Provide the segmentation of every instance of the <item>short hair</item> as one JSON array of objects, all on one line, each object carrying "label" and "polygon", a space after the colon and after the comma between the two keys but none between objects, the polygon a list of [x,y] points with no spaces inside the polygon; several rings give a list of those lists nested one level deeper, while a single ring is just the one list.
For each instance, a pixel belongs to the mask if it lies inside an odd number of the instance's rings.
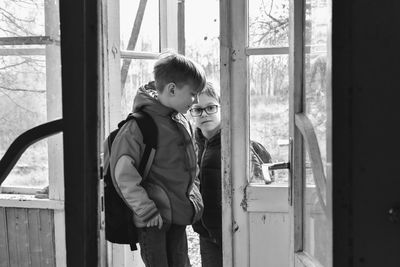
[{"label": "short hair", "polygon": [[162,92],[165,85],[171,82],[175,83],[178,86],[182,86],[183,83],[192,83],[193,86],[195,86],[197,92],[201,92],[205,86],[206,80],[205,72],[203,68],[198,64],[192,60],[182,55],[175,53],[168,52],[161,55],[155,64],[153,72],[154,74],[155,84],[157,91]]},{"label": "short hair", "polygon": [[217,100],[219,104],[220,102],[221,104],[220,97],[219,93],[217,89],[217,88],[213,82],[207,81],[205,86],[203,90],[198,94],[201,95],[206,95],[211,97]]}]

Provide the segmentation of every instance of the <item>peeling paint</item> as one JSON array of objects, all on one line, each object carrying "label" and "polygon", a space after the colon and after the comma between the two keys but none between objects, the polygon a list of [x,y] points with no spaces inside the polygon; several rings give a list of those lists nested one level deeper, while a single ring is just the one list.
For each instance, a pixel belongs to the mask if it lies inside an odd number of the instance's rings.
[{"label": "peeling paint", "polygon": [[235,62],[236,60],[237,53],[236,50],[232,50],[231,57],[232,62]]},{"label": "peeling paint", "polygon": [[264,225],[265,223],[266,225],[266,215],[264,214],[261,218],[261,219]]},{"label": "peeling paint", "polygon": [[244,211],[247,211],[247,208],[248,206],[246,197],[245,196],[242,200],[240,205]]},{"label": "peeling paint", "polygon": [[238,231],[239,229],[239,227],[237,223],[236,222],[235,220],[232,225],[232,233],[234,233]]},{"label": "peeling paint", "polygon": [[248,204],[247,201],[246,189],[247,185],[245,186],[240,188],[240,190],[241,190],[243,194],[243,198],[240,204],[240,205],[244,211],[247,211]]},{"label": "peeling paint", "polygon": [[118,50],[114,44],[111,50],[112,53],[114,58],[116,58],[117,53],[118,55]]}]

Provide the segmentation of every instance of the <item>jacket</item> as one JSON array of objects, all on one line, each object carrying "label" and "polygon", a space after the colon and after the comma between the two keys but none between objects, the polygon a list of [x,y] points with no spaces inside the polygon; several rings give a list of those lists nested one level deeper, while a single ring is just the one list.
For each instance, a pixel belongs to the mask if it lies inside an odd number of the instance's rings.
[{"label": "jacket", "polygon": [[219,240],[221,238],[222,219],[221,186],[222,179],[221,172],[221,135],[220,131],[208,140],[203,135],[200,129],[196,129],[196,144],[198,147],[198,164],[200,168],[199,176],[200,186],[200,190],[204,204],[204,208],[203,215],[200,221],[199,221],[193,225],[193,229],[203,237],[211,237]]},{"label": "jacket", "polygon": [[[212,238],[219,244],[221,244],[222,234],[222,193],[221,188],[222,184],[221,165],[221,131],[217,132],[214,136],[207,140],[198,127],[195,134],[196,142],[198,149],[198,164],[200,168],[199,176],[200,186],[200,190],[204,204],[204,209],[202,219],[193,225],[193,228],[200,236]],[[250,147],[251,171],[250,173],[251,181],[261,180],[265,184],[261,165],[262,163],[271,162],[271,156],[262,145],[255,141],[251,140]]]},{"label": "jacket", "polygon": [[161,104],[157,99],[153,81],[139,89],[134,101],[133,112],[143,109],[152,117],[158,129],[158,145],[155,156],[147,177],[142,184],[142,178],[137,171],[144,150],[143,137],[135,120],[128,121],[120,130],[114,140],[110,158],[111,174],[124,198],[125,202],[130,206],[134,213],[134,222],[137,227],[144,227],[150,219],[160,213],[164,222],[180,225],[188,225],[198,220],[202,216],[203,204],[200,193],[195,183],[198,170],[194,142],[191,132],[190,124],[183,115]]}]

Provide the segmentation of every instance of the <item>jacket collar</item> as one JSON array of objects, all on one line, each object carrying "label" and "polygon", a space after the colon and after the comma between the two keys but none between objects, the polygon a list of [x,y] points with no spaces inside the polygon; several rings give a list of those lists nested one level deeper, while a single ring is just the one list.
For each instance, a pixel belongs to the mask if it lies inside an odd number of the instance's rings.
[{"label": "jacket collar", "polygon": [[163,116],[167,116],[172,117],[177,116],[178,112],[173,109],[163,105],[159,102],[158,97],[158,93],[156,90],[154,80],[144,85],[139,88],[134,100],[133,111],[143,110],[157,115]]},{"label": "jacket collar", "polygon": [[214,136],[207,140],[207,139],[203,134],[200,129],[201,128],[196,128],[195,137],[197,142],[198,142],[203,144],[207,142],[210,143],[217,143],[219,141],[220,143],[221,133],[221,129],[218,130]]}]

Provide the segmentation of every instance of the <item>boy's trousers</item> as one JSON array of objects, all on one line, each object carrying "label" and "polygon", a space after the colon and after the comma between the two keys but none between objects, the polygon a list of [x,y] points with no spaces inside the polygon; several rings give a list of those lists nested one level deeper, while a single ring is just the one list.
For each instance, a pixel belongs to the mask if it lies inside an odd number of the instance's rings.
[{"label": "boy's trousers", "polygon": [[160,230],[158,227],[138,228],[140,250],[142,259],[146,266],[147,267],[191,267],[188,255],[188,249],[186,231],[186,226],[170,224],[165,224],[165,222]]},{"label": "boy's trousers", "polygon": [[218,233],[218,237],[216,238],[204,237],[200,236],[200,251],[202,263],[202,267],[221,267],[223,266],[222,245],[222,233]]}]

